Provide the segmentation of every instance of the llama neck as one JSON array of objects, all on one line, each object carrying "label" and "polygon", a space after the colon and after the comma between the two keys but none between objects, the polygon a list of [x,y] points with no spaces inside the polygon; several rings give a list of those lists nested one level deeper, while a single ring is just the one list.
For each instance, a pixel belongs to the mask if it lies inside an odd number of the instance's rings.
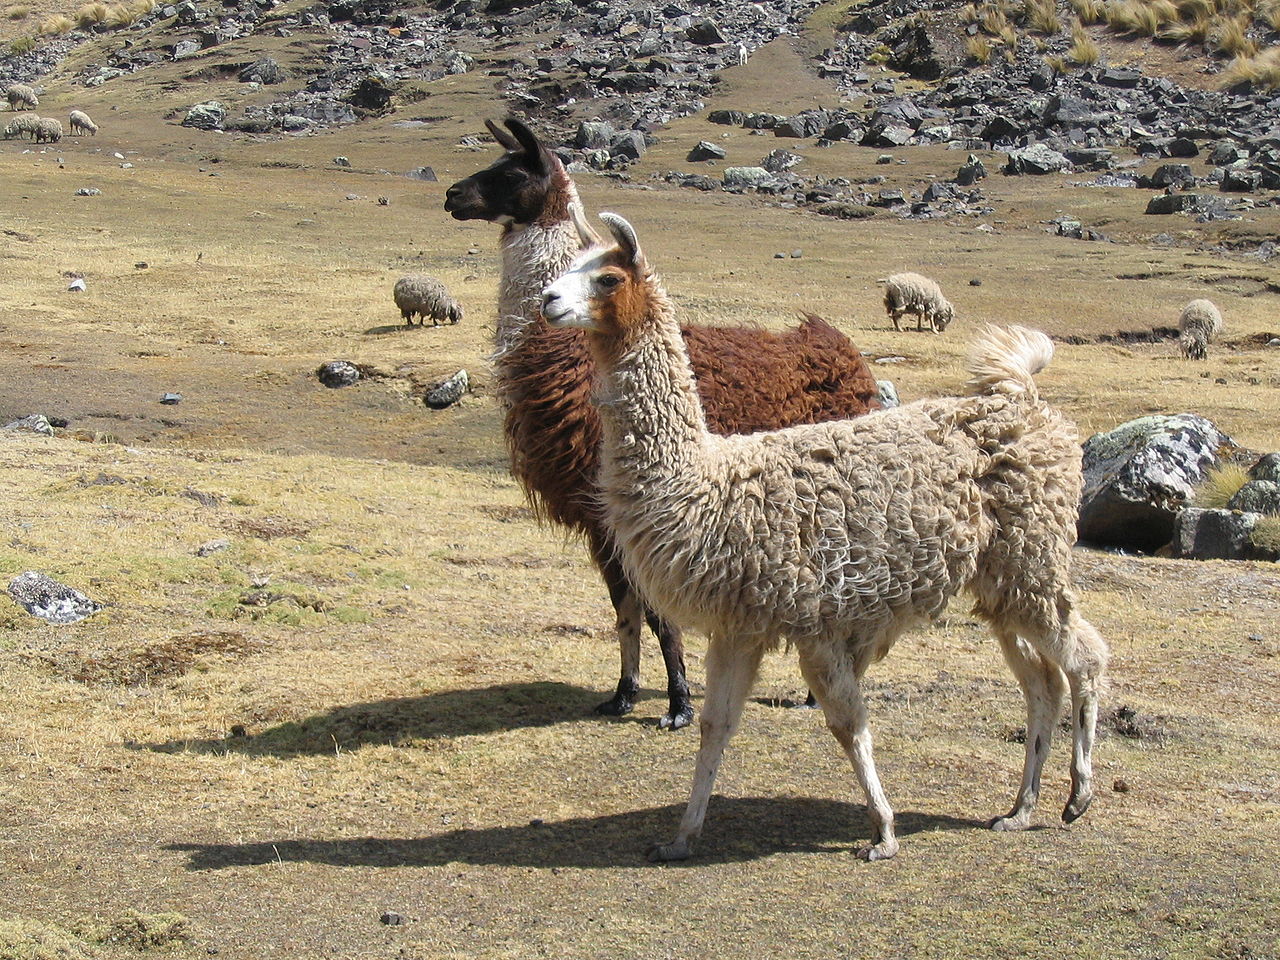
[{"label": "llama neck", "polygon": [[688,466],[699,456],[709,436],[688,353],[672,306],[656,283],[651,287],[650,310],[627,343],[599,336],[589,336],[601,381],[597,396],[603,428],[606,473],[626,484],[647,475],[688,475]]},{"label": "llama neck", "polygon": [[580,203],[573,182],[562,168],[554,173],[554,184],[539,220],[528,224],[505,225],[501,241],[502,267],[494,358],[499,360],[508,352],[518,347],[539,316],[544,288],[565,272],[581,249],[581,242],[570,214],[570,205]]}]

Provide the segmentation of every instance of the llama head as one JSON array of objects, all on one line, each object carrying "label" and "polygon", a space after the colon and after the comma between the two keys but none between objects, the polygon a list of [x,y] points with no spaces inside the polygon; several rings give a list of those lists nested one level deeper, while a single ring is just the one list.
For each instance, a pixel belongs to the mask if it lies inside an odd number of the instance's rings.
[{"label": "llama head", "polygon": [[445,210],[458,220],[482,219],[507,226],[564,220],[574,196],[571,182],[560,161],[523,122],[512,118],[505,121],[506,130],[490,120],[485,124],[506,154],[491,166],[453,184],[446,192]]},{"label": "llama head", "polygon": [[603,213],[599,216],[609,229],[613,241],[612,245],[602,245],[597,237],[593,246],[581,253],[567,271],[544,290],[542,314],[552,326],[577,327],[606,336],[624,337],[640,318],[649,314],[648,304],[657,289],[634,230],[626,220],[616,214]]}]

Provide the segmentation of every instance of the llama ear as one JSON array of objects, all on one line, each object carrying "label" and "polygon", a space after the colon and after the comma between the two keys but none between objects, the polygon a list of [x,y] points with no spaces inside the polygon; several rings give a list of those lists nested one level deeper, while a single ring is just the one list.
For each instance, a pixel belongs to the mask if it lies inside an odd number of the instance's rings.
[{"label": "llama ear", "polygon": [[529,168],[540,174],[546,174],[549,169],[546,159],[549,153],[546,148],[528,126],[521,121],[514,118],[508,118],[505,123],[512,133],[518,143],[517,149],[521,148],[525,151]]},{"label": "llama ear", "polygon": [[517,151],[521,149],[519,142],[509,133],[501,128],[492,120],[486,119],[485,124],[488,129],[495,139],[498,144],[504,149],[510,151]]},{"label": "llama ear", "polygon": [[603,246],[603,240],[591,225],[580,202],[576,200],[569,205],[569,212],[577,232],[582,249],[589,249],[594,247]]},{"label": "llama ear", "polygon": [[644,255],[633,227],[623,218],[616,214],[608,212],[602,212],[599,217],[608,227],[615,241],[627,259],[634,265],[642,268],[645,264]]}]

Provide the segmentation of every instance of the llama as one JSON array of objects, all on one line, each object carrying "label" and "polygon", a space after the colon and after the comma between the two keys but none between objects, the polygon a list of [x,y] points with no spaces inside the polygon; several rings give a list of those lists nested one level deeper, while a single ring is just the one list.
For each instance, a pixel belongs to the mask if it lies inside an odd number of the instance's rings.
[{"label": "llama", "polygon": [[[624,715],[633,710],[640,679],[640,633],[645,621],[657,637],[666,669],[669,710],[658,721],[663,729],[678,729],[692,721],[680,630],[650,612],[625,574],[598,505],[600,419],[589,399],[596,375],[582,331],[549,328],[538,312],[544,287],[563,272],[582,249],[581,231],[588,234],[575,186],[560,161],[522,122],[509,118],[504,129],[489,121],[486,125],[507,154],[490,167],[452,185],[447,192],[446,209],[458,220],[481,219],[501,224],[502,273],[494,359],[512,471],[539,517],[583,535],[615,609],[622,670],[614,695],[595,709],[605,715]],[[748,432],[790,424],[856,416],[878,407],[876,379],[857,349],[847,338],[815,315],[806,315],[800,326],[780,334],[745,328],[690,327],[684,331],[711,429],[721,433]]]},{"label": "llama", "polygon": [[960,589],[970,591],[1022,687],[1027,702],[1027,738],[1021,786],[1009,813],[990,822],[997,831],[1027,828],[1040,791],[1040,777],[1066,685],[1070,688],[1074,745],[1065,822],[1079,818],[1092,799],[1091,752],[1107,645],[1078,611],[1069,577],[1081,482],[1081,454],[1074,427],[1039,397],[1033,376],[1053,355],[1050,339],[1035,330],[989,327],[975,344],[969,396],[922,401],[853,420],[800,426],[748,436],[718,437],[709,433],[670,301],[646,262],[632,228],[620,217],[605,214],[615,245],[586,251],[544,294],[543,314],[553,326],[584,329],[598,369],[604,444],[599,486],[626,572],[663,617],[709,634],[706,693],[692,795],[675,839],[650,850],[651,860],[685,859],[699,835],[723,750],[735,729],[764,651],[785,643],[797,647],[802,671],[866,793],[873,837],[858,855],[872,861],[897,853],[891,809],[876,773],[861,686],[863,674],[910,626],[937,618]]}]

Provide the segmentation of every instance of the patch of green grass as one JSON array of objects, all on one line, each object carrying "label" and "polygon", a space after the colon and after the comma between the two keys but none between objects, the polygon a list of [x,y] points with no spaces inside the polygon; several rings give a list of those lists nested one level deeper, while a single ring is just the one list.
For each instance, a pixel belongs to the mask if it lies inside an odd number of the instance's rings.
[{"label": "patch of green grass", "polygon": [[35,49],[37,42],[34,37],[24,37],[12,41],[9,46],[9,51],[12,56],[23,56]]},{"label": "patch of green grass", "polygon": [[119,917],[103,922],[84,924],[78,932],[84,939],[104,945],[128,947],[138,951],[142,951],[173,946],[186,942],[189,938],[189,923],[186,917],[177,913],[144,914],[131,911]]},{"label": "patch of green grass", "polygon": [[89,943],[69,932],[38,922],[20,919],[0,919],[0,957],[4,960],[91,960],[99,955]]}]

